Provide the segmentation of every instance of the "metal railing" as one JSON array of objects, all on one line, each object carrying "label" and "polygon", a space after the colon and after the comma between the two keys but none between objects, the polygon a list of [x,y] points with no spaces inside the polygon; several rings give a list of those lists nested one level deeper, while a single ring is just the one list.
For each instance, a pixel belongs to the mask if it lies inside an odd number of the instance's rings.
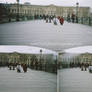
[{"label": "metal railing", "polygon": [[92,26],[92,17],[79,17],[76,19],[75,17],[74,19],[70,18],[65,18],[65,20],[67,20],[69,22],[77,23],[87,25]]}]

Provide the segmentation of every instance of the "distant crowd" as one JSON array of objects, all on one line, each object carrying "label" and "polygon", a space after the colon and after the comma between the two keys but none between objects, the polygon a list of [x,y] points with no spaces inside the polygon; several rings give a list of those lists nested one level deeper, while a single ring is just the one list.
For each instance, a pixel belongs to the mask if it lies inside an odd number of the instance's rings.
[{"label": "distant crowd", "polygon": [[58,24],[58,23],[62,25],[64,24],[64,20],[66,19],[66,21],[74,23],[78,23],[78,18],[75,14],[71,13],[73,14],[68,14],[66,18],[65,18],[62,16],[48,15],[39,15],[41,16],[37,15],[34,15],[34,19],[42,19],[46,20],[46,23],[50,23],[53,22],[55,26],[56,25]]},{"label": "distant crowd", "polygon": [[88,62],[70,62],[69,64],[65,63],[67,64],[63,63],[59,62],[61,63],[58,63],[58,69],[65,68],[78,68],[78,67],[82,70],[80,71],[85,71],[89,70],[90,73],[92,73],[92,63]]},{"label": "distant crowd", "polygon": [[43,62],[44,63],[40,62],[34,61],[36,62],[31,62],[30,65],[29,65],[22,63],[8,63],[8,66],[9,70],[15,70],[19,73],[23,72],[26,73],[28,69],[29,68],[33,70],[38,70],[48,72],[57,73],[57,64],[53,63],[49,63],[45,62],[47,63]]},{"label": "distant crowd", "polygon": [[62,16],[63,17],[57,16],[59,17],[53,16],[45,16],[44,18],[46,21],[46,23],[51,23],[52,21],[54,25],[57,25],[58,23],[62,25],[64,24],[64,17]]},{"label": "distant crowd", "polygon": [[15,70],[16,69],[18,73],[24,72],[25,74],[27,71],[27,64],[23,64],[22,62],[22,64],[18,63],[8,63],[8,66],[9,70]]}]

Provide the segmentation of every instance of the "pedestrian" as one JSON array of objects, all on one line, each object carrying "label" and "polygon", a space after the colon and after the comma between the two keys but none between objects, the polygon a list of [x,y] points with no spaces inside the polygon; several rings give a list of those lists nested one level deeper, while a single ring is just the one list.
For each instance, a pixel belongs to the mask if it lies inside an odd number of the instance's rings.
[{"label": "pedestrian", "polygon": [[16,66],[14,62],[13,64],[12,67],[13,65],[13,69],[14,71]]},{"label": "pedestrian", "polygon": [[71,19],[70,18],[70,14],[68,14],[67,19],[67,20],[69,23]]},{"label": "pedestrian", "polygon": [[90,65],[89,68],[88,68],[90,73],[92,73],[92,65]]},{"label": "pedestrian", "polygon": [[87,71],[87,63],[84,64],[85,71]]},{"label": "pedestrian", "polygon": [[25,64],[24,63],[23,68],[24,73],[27,72],[27,64]]},{"label": "pedestrian", "polygon": [[17,67],[17,72],[20,73],[23,71],[23,67],[22,69],[21,64],[18,64]]},{"label": "pedestrian", "polygon": [[46,18],[46,23],[48,23],[48,18]]},{"label": "pedestrian", "polygon": [[84,63],[81,63],[81,71],[85,70],[84,69]]},{"label": "pedestrian", "polygon": [[9,63],[9,70],[12,70],[12,63]]},{"label": "pedestrian", "polygon": [[65,24],[64,23],[64,18],[62,16],[59,20],[61,25]]},{"label": "pedestrian", "polygon": [[38,70],[38,61],[35,61],[35,69]]},{"label": "pedestrian", "polygon": [[72,14],[72,23],[74,23],[75,19],[75,14]]},{"label": "pedestrian", "polygon": [[34,66],[33,60],[30,65],[31,69],[34,69],[33,65]]},{"label": "pedestrian", "polygon": [[54,17],[53,20],[54,25],[57,25],[56,17]]},{"label": "pedestrian", "polygon": [[49,16],[49,23],[51,23],[51,16]]}]

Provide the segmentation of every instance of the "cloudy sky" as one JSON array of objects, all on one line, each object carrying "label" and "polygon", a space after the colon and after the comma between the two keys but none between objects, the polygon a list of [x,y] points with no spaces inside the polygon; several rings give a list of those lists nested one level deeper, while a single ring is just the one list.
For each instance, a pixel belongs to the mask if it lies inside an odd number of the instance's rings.
[{"label": "cloudy sky", "polygon": [[67,53],[92,53],[92,46],[83,46],[81,47],[71,48],[64,51]]},{"label": "cloudy sky", "polygon": [[42,50],[42,54],[51,54],[56,55],[58,54],[54,51],[43,48],[31,46],[25,46],[21,45],[23,46],[19,45],[21,46],[16,45],[12,45],[14,46],[10,45],[6,46],[7,45],[1,45],[0,48],[0,53],[10,53],[14,52],[23,53],[27,53],[32,54],[30,53],[35,54],[40,54],[40,50]]},{"label": "cloudy sky", "polygon": [[[79,1],[79,5],[82,6],[88,6],[92,7],[92,0],[20,0],[20,3],[29,2],[32,4],[41,5],[47,5],[52,4],[62,6],[75,6],[77,1],[78,3]],[[17,1],[15,0],[0,0],[0,3],[6,2],[9,3],[15,3]]]}]

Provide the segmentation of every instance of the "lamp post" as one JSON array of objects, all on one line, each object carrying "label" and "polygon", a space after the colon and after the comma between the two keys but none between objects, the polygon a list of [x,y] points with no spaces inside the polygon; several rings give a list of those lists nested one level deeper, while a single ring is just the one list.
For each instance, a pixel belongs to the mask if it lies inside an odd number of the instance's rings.
[{"label": "lamp post", "polygon": [[17,1],[17,12],[16,21],[19,21],[19,0],[15,0]]},{"label": "lamp post", "polygon": [[77,1],[76,6],[76,23],[78,23],[78,13],[79,3]]},{"label": "lamp post", "polygon": [[42,55],[42,49],[40,49],[40,61],[41,63]]}]

